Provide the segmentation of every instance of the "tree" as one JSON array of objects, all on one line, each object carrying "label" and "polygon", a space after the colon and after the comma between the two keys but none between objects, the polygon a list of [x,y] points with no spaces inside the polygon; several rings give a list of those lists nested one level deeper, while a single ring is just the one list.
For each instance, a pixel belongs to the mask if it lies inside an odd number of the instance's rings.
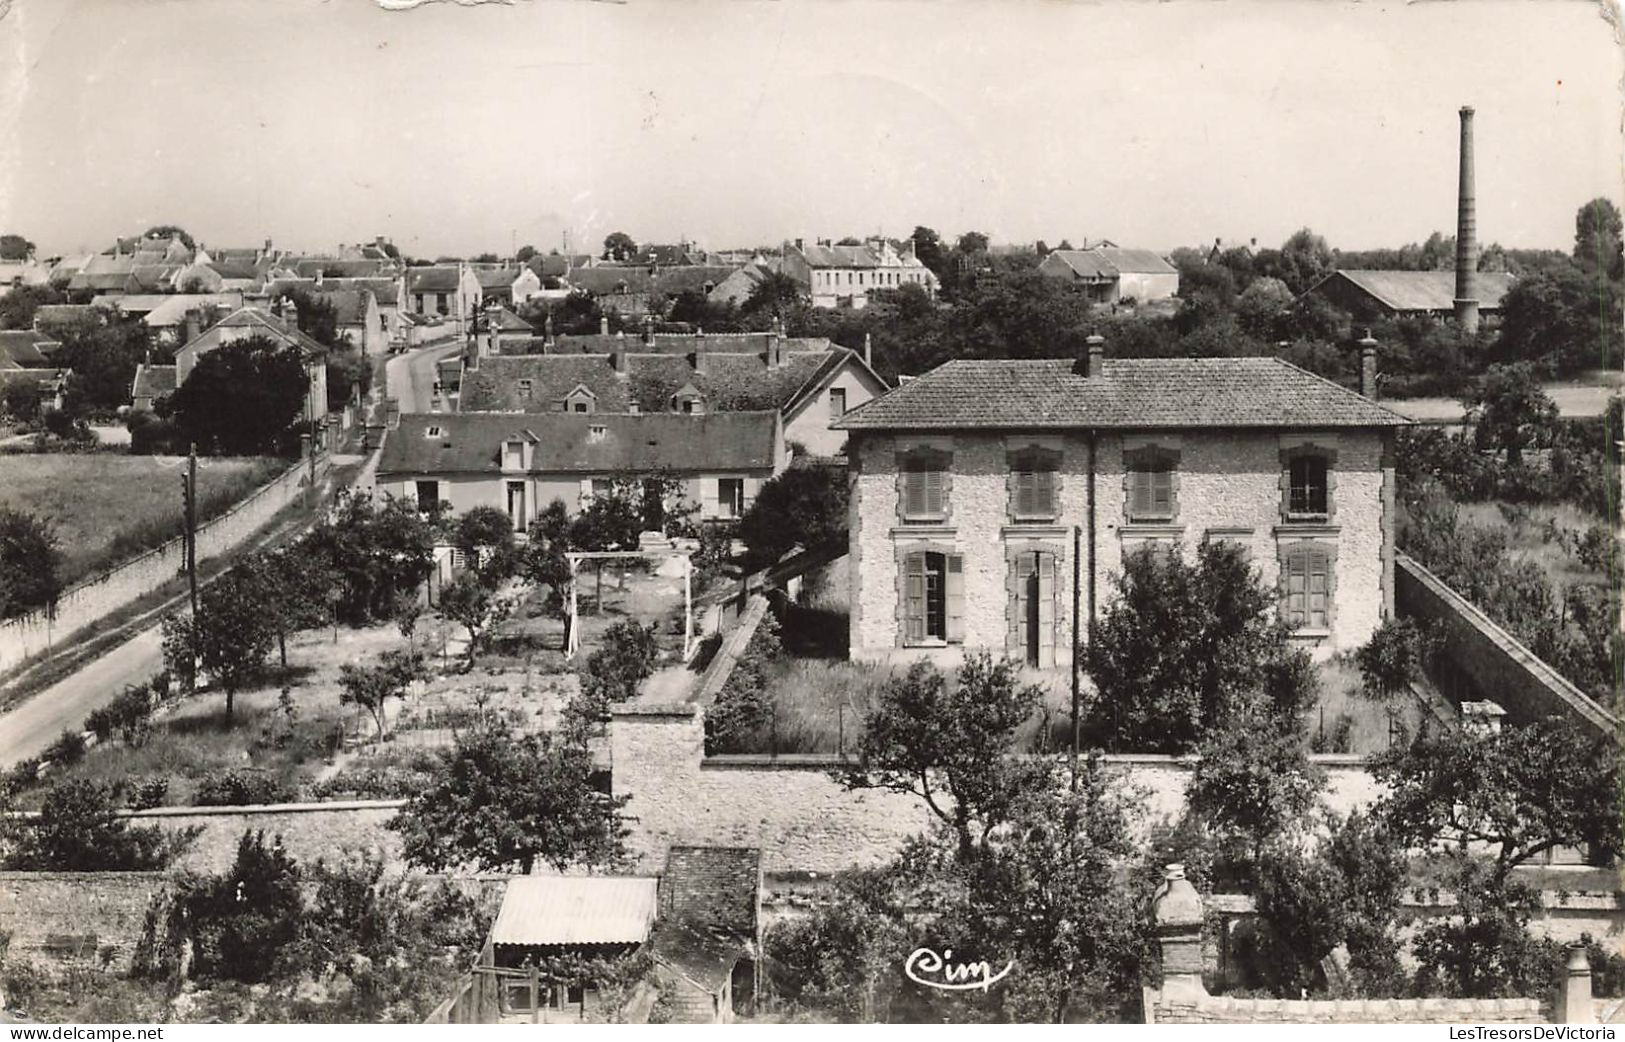
[{"label": "tree", "polygon": [[359,403],[368,393],[372,379],[372,367],[358,349],[335,349],[328,353],[325,361],[327,390],[327,407],[329,411],[339,411],[353,402]]},{"label": "tree", "polygon": [[1605,366],[1605,360],[1618,358],[1618,338],[1625,295],[1611,282],[1589,275],[1565,260],[1561,266],[1535,271],[1516,280],[1502,299],[1502,333],[1491,349],[1493,359],[1504,362],[1535,361],[1545,373],[1561,376]]},{"label": "tree", "polygon": [[97,322],[85,322],[66,329],[59,334],[62,346],[56,353],[54,365],[72,370],[65,398],[68,411],[76,415],[87,412],[110,414],[128,402],[136,367],[146,358],[151,345],[150,333],[142,319],[115,314]]},{"label": "tree", "polygon": [[1279,277],[1295,295],[1300,294],[1332,271],[1334,259],[1332,252],[1325,239],[1306,228],[1300,228],[1286,240],[1278,254],[1278,270],[1267,270],[1264,264],[1262,250],[1255,266],[1260,273]]},{"label": "tree", "polygon": [[469,569],[441,588],[439,610],[443,616],[462,625],[468,633],[467,658],[463,668],[465,674],[474,668],[477,654],[490,628],[503,620],[511,609],[511,605],[497,597],[495,590],[482,580],[477,570]]},{"label": "tree", "polygon": [[741,314],[748,316],[766,313],[783,320],[790,311],[802,304],[806,296],[806,292],[801,283],[784,272],[772,272],[763,278],[753,287],[740,308]]},{"label": "tree", "polygon": [[1558,416],[1557,407],[1541,386],[1531,364],[1519,363],[1511,366],[1492,365],[1463,398],[1477,448],[1504,451],[1507,465],[1512,468],[1521,465],[1523,449],[1548,443]]},{"label": "tree", "polygon": [[1376,806],[1376,813],[1400,840],[1410,845],[1475,842],[1494,852],[1489,884],[1499,887],[1516,867],[1556,847],[1589,845],[1592,860],[1600,864],[1620,850],[1618,806],[1620,774],[1614,747],[1606,738],[1586,736],[1573,724],[1556,718],[1489,734],[1466,732],[1422,737],[1410,745],[1389,750],[1372,760],[1373,775],[1389,790]]},{"label": "tree", "polygon": [[1577,212],[1575,243],[1573,254],[1576,262],[1583,270],[1603,273],[1607,278],[1616,282],[1625,277],[1625,248],[1622,243],[1625,232],[1625,223],[1617,206],[1607,197],[1598,197],[1583,205]]},{"label": "tree", "polygon": [[426,677],[426,672],[421,655],[390,650],[383,653],[377,666],[340,665],[340,704],[360,706],[371,715],[376,725],[378,741],[383,741],[386,721],[386,703],[389,698],[403,699],[410,684]]},{"label": "tree", "polygon": [[[1326,781],[1323,772],[1309,762],[1305,731],[1296,713],[1282,713],[1266,698],[1255,697],[1218,722],[1198,748],[1201,756],[1186,795],[1189,810],[1203,819],[1217,835],[1246,844],[1238,853],[1258,864],[1268,842],[1288,836],[1304,823]],[[1295,660],[1306,673],[1312,668],[1305,657]]]},{"label": "tree", "polygon": [[571,549],[570,539],[571,523],[567,509],[562,501],[556,499],[538,515],[529,532],[529,539],[520,563],[520,570],[526,581],[533,585],[549,587],[547,607],[568,623],[568,586],[571,580],[571,567],[566,555]]},{"label": "tree", "polygon": [[196,246],[195,240],[186,230],[175,225],[165,224],[151,227],[144,233],[143,238],[154,239],[166,239],[179,238],[183,245],[189,250],[194,250]]},{"label": "tree", "polygon": [[0,863],[8,871],[159,871],[167,868],[198,834],[196,830],[169,834],[157,826],[131,826],[119,816],[112,787],[84,779],[69,779],[47,790],[37,820],[0,814],[0,837],[4,850]]},{"label": "tree", "polygon": [[1276,612],[1276,594],[1263,586],[1239,545],[1203,541],[1194,564],[1187,563],[1178,551],[1161,553],[1149,547],[1132,554],[1112,582],[1120,594],[1107,605],[1084,652],[1084,666],[1097,690],[1085,708],[1084,731],[1109,749],[1143,752],[1186,752],[1262,692],[1273,702],[1273,711],[1289,715],[1303,710],[1313,693],[1304,687],[1313,672],[1305,671]]},{"label": "tree", "polygon": [[1458,852],[1450,857],[1444,880],[1457,899],[1452,917],[1427,921],[1418,927],[1412,945],[1417,962],[1416,987],[1422,993],[1474,998],[1510,997],[1534,994],[1549,986],[1561,966],[1562,949],[1549,941],[1533,937],[1527,927],[1541,907],[1541,894],[1523,882],[1500,875],[1487,862]]},{"label": "tree", "polygon": [[470,508],[456,520],[451,536],[452,545],[459,549],[471,560],[479,560],[475,571],[480,579],[488,585],[493,585],[512,574],[515,566],[514,555],[514,532],[512,520],[507,513],[499,508],[485,506]]},{"label": "tree", "polygon": [[1364,693],[1373,698],[1387,700],[1406,691],[1421,675],[1429,643],[1421,628],[1411,618],[1391,617],[1383,619],[1366,644],[1356,650],[1355,657],[1362,676]]},{"label": "tree", "polygon": [[67,299],[65,292],[50,285],[25,286],[13,287],[0,298],[0,330],[22,330],[32,328],[35,314],[40,306],[66,303]]},{"label": "tree", "polygon": [[608,488],[596,490],[569,527],[569,542],[573,548],[589,551],[637,549],[642,531],[659,531],[669,535],[689,535],[696,505],[684,498],[686,485],[666,471],[645,473],[619,472],[611,477]]},{"label": "tree", "polygon": [[201,357],[171,399],[174,418],[183,435],[207,454],[258,455],[275,453],[286,444],[291,427],[302,416],[308,384],[304,361],[297,346],[279,344],[260,335],[220,345]]},{"label": "tree", "polygon": [[259,675],[276,638],[269,596],[253,574],[234,570],[225,573],[205,587],[200,598],[198,616],[193,623],[192,635],[194,651],[202,667],[224,691],[227,720],[233,718],[235,694]]},{"label": "tree", "polygon": [[0,235],[0,260],[15,261],[26,260],[35,253],[35,244],[19,234],[7,233]]},{"label": "tree", "polygon": [[334,509],[300,543],[300,551],[318,558],[337,578],[336,612],[341,619],[356,624],[391,618],[402,597],[413,595],[433,570],[434,534],[413,504],[387,496],[378,501],[365,493],[345,491]]},{"label": "tree", "polygon": [[252,581],[257,602],[265,606],[268,621],[277,639],[280,665],[287,669],[287,637],[293,633],[321,625],[329,619],[331,595],[335,588],[336,578],[325,561],[318,557],[302,554],[290,547],[254,554],[236,567]]},{"label": "tree", "polygon": [[407,862],[435,873],[468,864],[486,871],[518,871],[528,875],[538,860],[562,871],[572,866],[608,868],[624,859],[623,809],[627,798],[606,796],[594,785],[592,756],[585,746],[544,734],[516,736],[504,723],[488,723],[458,734],[454,748],[440,753],[428,788],[412,798],[387,827],[401,833]]},{"label": "tree", "polygon": [[970,255],[986,253],[989,247],[989,238],[986,234],[974,231],[969,231],[959,236],[956,242],[956,249],[963,254]]},{"label": "tree", "polygon": [[605,238],[603,256],[605,260],[625,262],[632,259],[638,253],[638,245],[630,236],[623,232],[618,231],[612,233]]},{"label": "tree", "polygon": [[0,387],[0,412],[17,424],[23,425],[35,423],[40,418],[43,392],[36,380],[27,379],[19,381],[7,383]]},{"label": "tree", "polygon": [[566,713],[582,727],[590,727],[607,718],[611,704],[634,699],[640,686],[653,672],[658,653],[654,625],[644,626],[631,619],[624,619],[605,630],[602,646],[589,655],[581,671],[579,694],[566,709]]},{"label": "tree", "polygon": [[795,467],[781,473],[763,484],[750,508],[740,522],[738,536],[745,542],[753,565],[759,566],[773,563],[796,546],[809,548],[846,542],[850,490],[844,469],[825,467]]},{"label": "tree", "polygon": [[892,678],[865,719],[855,764],[837,771],[847,789],[881,789],[917,795],[953,833],[958,858],[967,862],[985,845],[994,829],[1007,820],[1015,793],[1028,786],[1032,767],[1010,757],[1016,729],[1032,716],[1042,697],[1040,687],[1020,684],[1016,664],[980,653],[969,656],[950,685],[946,676],[926,661],[916,662],[904,676]]},{"label": "tree", "polygon": [[515,256],[516,261],[521,264],[525,264],[538,254],[537,248],[528,244],[519,248]]},{"label": "tree", "polygon": [[341,335],[338,329],[338,314],[336,305],[323,296],[298,288],[290,288],[282,294],[293,303],[297,313],[297,328],[328,349],[341,349],[349,346],[347,335]]},{"label": "tree", "polygon": [[920,263],[933,272],[940,280],[947,271],[947,256],[939,235],[935,230],[924,226],[916,226],[910,237],[914,245],[915,254]]},{"label": "tree", "polygon": [[50,606],[61,592],[60,570],[62,557],[50,522],[35,515],[0,505],[0,619],[11,618]]},{"label": "tree", "polygon": [[1294,304],[1294,296],[1283,281],[1267,277],[1254,279],[1236,299],[1235,308],[1238,323],[1246,333],[1260,339],[1271,339],[1279,331],[1282,318]]}]

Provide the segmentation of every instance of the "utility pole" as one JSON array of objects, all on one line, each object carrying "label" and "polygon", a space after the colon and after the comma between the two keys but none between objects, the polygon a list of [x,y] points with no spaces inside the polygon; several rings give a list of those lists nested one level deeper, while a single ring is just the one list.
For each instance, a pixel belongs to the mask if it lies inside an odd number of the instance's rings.
[{"label": "utility pole", "polygon": [[196,513],[197,491],[197,461],[194,442],[189,447],[187,470],[182,476],[184,499],[184,545],[185,565],[188,577],[192,618],[195,624],[198,614],[199,604],[196,566]]}]

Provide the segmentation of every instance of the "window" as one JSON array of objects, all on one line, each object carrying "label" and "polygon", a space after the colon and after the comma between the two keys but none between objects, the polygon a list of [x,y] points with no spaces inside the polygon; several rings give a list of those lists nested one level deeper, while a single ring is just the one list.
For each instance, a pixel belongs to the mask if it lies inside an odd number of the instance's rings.
[{"label": "window", "polygon": [[744,500],[744,478],[722,478],[717,480],[717,517],[733,519],[742,517],[745,511]]},{"label": "window", "polygon": [[523,469],[523,444],[518,441],[509,441],[504,443],[503,458],[503,470],[518,470]]},{"label": "window", "polygon": [[917,551],[906,554],[903,560],[903,644],[916,646],[943,643],[961,643],[963,638],[963,559],[961,555],[927,551]]},{"label": "window", "polygon": [[1327,457],[1320,455],[1300,454],[1289,458],[1287,465],[1288,492],[1287,501],[1287,516],[1302,516],[1325,517],[1329,512],[1329,470]]},{"label": "window", "polygon": [[1125,472],[1125,519],[1130,522],[1171,522],[1177,517],[1177,473],[1179,458],[1177,451],[1154,446],[1124,452]]},{"label": "window", "polygon": [[1009,585],[1007,654],[1033,667],[1048,668],[1055,664],[1056,636],[1056,593],[1055,584],[1057,555],[1053,552],[1022,550],[1009,558]]},{"label": "window", "polygon": [[690,398],[681,400],[681,411],[685,414],[694,414],[696,403],[694,399]]},{"label": "window", "polygon": [[572,403],[572,408],[575,413],[587,413],[591,410],[588,402],[579,400]]},{"label": "window", "polygon": [[520,397],[525,400],[530,400],[532,396],[533,386],[533,381],[528,378],[523,378],[518,381],[518,389]]},{"label": "window", "polygon": [[846,403],[846,390],[842,388],[832,388],[829,393],[830,418],[837,419],[843,416],[847,408]]},{"label": "window", "polygon": [[904,494],[903,510],[906,519],[913,520],[919,519],[934,520],[941,519],[946,512],[944,486],[944,475],[941,470],[920,468],[905,471],[903,476]]},{"label": "window", "polygon": [[437,509],[440,502],[440,497],[437,480],[418,480],[415,484],[416,500],[420,510],[431,511]]},{"label": "window", "polygon": [[1284,593],[1282,609],[1285,620],[1295,629],[1326,630],[1330,625],[1332,582],[1332,555],[1326,547],[1311,544],[1291,547],[1282,557],[1282,582]]},{"label": "window", "polygon": [[1060,452],[1033,446],[1009,454],[1011,511],[1015,519],[1052,519],[1058,514],[1057,473],[1060,463]]},{"label": "window", "polygon": [[427,439],[436,439],[441,437],[445,434],[443,428],[437,425],[430,425],[425,430],[424,437]]}]

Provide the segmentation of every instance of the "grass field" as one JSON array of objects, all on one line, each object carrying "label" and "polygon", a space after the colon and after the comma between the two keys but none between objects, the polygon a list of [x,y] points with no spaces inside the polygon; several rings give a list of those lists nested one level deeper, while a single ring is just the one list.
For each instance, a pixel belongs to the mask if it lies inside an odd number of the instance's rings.
[{"label": "grass field", "polygon": [[[0,506],[25,510],[50,519],[64,557],[62,578],[67,585],[155,547],[181,533],[182,516],[180,472],[185,463],[180,458],[99,454],[30,454],[0,455]],[[255,487],[267,481],[279,471],[284,461],[261,458],[215,458],[199,460],[199,521],[221,514]]]},{"label": "grass field", "polygon": [[1459,504],[1459,520],[1485,527],[1503,529],[1507,534],[1509,548],[1514,554],[1528,558],[1539,565],[1559,591],[1573,583],[1604,585],[1608,579],[1602,570],[1588,566],[1563,546],[1561,539],[1551,538],[1555,529],[1565,530],[1573,536],[1580,536],[1601,521],[1572,504],[1539,504],[1517,505],[1488,501]]}]

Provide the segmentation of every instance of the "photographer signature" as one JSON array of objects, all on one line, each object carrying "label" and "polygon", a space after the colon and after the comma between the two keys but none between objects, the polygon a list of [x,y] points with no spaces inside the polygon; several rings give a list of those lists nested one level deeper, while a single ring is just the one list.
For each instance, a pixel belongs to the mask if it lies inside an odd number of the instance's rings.
[{"label": "photographer signature", "polygon": [[934,949],[922,947],[912,952],[904,963],[904,974],[917,984],[938,990],[953,991],[980,989],[985,992],[1013,970],[1013,961],[1008,962],[996,975],[986,960],[956,963],[952,961],[953,951],[948,949],[939,954]]}]

